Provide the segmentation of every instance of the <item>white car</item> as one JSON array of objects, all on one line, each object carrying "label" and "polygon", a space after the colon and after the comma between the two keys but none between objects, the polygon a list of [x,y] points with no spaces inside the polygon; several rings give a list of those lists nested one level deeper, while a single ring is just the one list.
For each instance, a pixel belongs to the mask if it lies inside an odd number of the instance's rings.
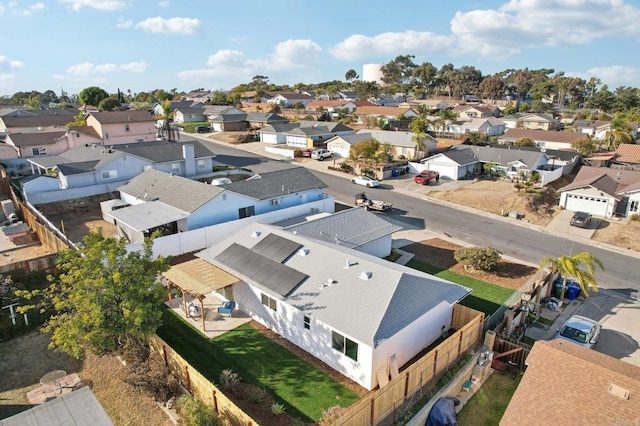
[{"label": "white car", "polygon": [[571,316],[558,331],[556,338],[568,341],[582,346],[590,350],[597,342],[601,329],[601,325],[596,321],[579,315]]},{"label": "white car", "polygon": [[357,176],[353,178],[352,177],[351,181],[353,184],[357,184],[365,186],[370,188],[379,186],[379,181],[366,176]]}]

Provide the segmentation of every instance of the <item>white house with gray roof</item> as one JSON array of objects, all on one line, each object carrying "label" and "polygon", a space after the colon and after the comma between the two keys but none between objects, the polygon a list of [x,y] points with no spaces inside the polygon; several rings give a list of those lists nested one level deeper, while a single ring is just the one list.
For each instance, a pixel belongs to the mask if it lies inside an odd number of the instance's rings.
[{"label": "white house with gray roof", "polygon": [[323,190],[327,185],[306,169],[299,167],[291,169],[261,174],[246,180],[220,186],[216,186],[149,169],[118,188],[121,200],[131,206],[111,211],[107,215],[118,227],[120,233],[133,243],[139,242],[156,229],[161,229],[164,236],[201,228],[298,206],[327,198]]},{"label": "white house with gray roof", "polygon": [[[416,158],[417,150],[416,143],[414,139],[416,133],[405,131],[390,131],[370,129],[361,129],[356,134],[369,134],[369,137],[375,138],[379,143],[391,145],[392,151],[392,155],[396,158],[403,158],[411,159]],[[434,151],[437,143],[436,139],[427,134],[423,142],[424,146],[421,155]]]},{"label": "white house with gray roof", "polygon": [[311,148],[316,144],[330,139],[338,135],[344,135],[355,134],[354,130],[340,123],[332,122],[310,121],[300,121],[292,123],[268,125],[257,131],[260,136],[260,142],[275,144],[285,144],[297,148]]},{"label": "white house with gray roof", "polygon": [[360,251],[381,258],[390,255],[392,246],[392,234],[403,228],[393,224],[381,217],[360,207],[355,207],[312,220],[285,227],[284,229],[296,234]]},{"label": "white house with gray roof", "polygon": [[422,272],[345,247],[310,238],[269,225],[254,223],[196,255],[241,280],[232,287],[232,297],[240,310],[370,391],[378,385],[378,377],[387,376],[390,369],[403,366],[451,327],[453,306],[470,293],[470,289]]}]

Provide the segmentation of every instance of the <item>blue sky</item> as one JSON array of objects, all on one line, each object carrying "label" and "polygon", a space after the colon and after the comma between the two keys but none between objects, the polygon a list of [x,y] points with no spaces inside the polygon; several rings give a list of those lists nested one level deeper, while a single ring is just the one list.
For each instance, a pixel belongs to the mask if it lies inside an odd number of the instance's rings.
[{"label": "blue sky", "polygon": [[587,79],[595,75],[612,89],[619,86],[640,87],[640,62],[638,58],[640,35],[640,0],[455,0],[441,1],[411,0],[400,3],[379,0],[323,1],[299,0],[208,0],[0,0],[0,96],[31,90],[76,93],[88,86],[99,86],[110,92],[130,90],[134,93],[158,89],[186,91],[202,87],[210,90],[226,89],[248,82],[256,75],[264,75],[274,84],[316,83],[331,80],[343,80],[349,68],[361,75],[363,64],[389,62],[399,55],[415,55],[414,63],[430,62],[438,67],[451,62],[456,68],[466,65],[474,66],[487,75],[509,68],[550,68]]}]

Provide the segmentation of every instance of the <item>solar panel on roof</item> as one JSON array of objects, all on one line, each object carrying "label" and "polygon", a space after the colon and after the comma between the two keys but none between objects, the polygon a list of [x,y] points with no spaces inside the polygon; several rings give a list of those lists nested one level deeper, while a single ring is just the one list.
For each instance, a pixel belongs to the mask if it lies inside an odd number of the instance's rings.
[{"label": "solar panel on roof", "polygon": [[234,243],[215,257],[216,260],[226,266],[246,276],[266,288],[283,297],[287,297],[298,285],[308,278],[307,275],[245,247],[236,243]]},{"label": "solar panel on roof", "polygon": [[268,234],[252,248],[253,251],[261,254],[277,262],[282,263],[298,250],[302,245],[298,243],[274,234]]}]

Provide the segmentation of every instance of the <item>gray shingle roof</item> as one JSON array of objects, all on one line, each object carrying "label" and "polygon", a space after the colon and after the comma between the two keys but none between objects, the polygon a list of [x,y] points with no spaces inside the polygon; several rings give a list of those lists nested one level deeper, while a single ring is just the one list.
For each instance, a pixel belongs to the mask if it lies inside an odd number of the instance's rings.
[{"label": "gray shingle roof", "polygon": [[49,132],[25,133],[19,133],[9,134],[7,137],[12,141],[14,145],[18,147],[22,146],[39,145],[45,145],[54,144],[55,142],[66,134],[66,130]]},{"label": "gray shingle roof", "polygon": [[[386,143],[392,146],[415,148],[416,144],[413,138],[416,135],[412,132],[402,131],[389,131],[370,129],[362,129],[357,132],[357,134],[367,133],[381,143]],[[426,140],[436,144],[435,139],[429,135],[426,135]]]},{"label": "gray shingle roof", "polygon": [[[468,295],[471,290],[467,288],[425,273],[347,248],[303,237],[269,225],[254,223],[236,234],[197,254],[201,258],[223,269],[275,298],[282,300],[304,313],[357,341],[375,347],[412,323],[443,302],[453,304]],[[284,265],[309,276],[284,299],[260,284],[261,279],[250,280],[239,270],[229,270],[216,260],[216,256],[234,243],[250,248],[271,233],[276,234],[304,245],[308,252],[305,256],[295,254],[284,261]],[[363,272],[370,272],[371,276],[367,281],[358,277]],[[253,231],[261,231],[259,236],[252,236]],[[327,286],[328,279],[334,280],[332,285]],[[350,266],[345,268],[348,259]]]},{"label": "gray shingle roof", "polygon": [[284,122],[284,123],[288,122],[288,119],[279,115],[272,113],[248,112],[247,115],[246,120],[250,122],[268,123],[275,122]]},{"label": "gray shingle roof", "polygon": [[327,140],[327,144],[331,141],[337,140],[339,139],[343,140],[352,146],[355,145],[364,140],[372,137],[371,133],[355,133],[357,134],[339,135]]},{"label": "gray shingle roof", "polygon": [[215,155],[211,150],[199,141],[195,140],[187,142],[170,142],[166,141],[152,142],[144,142],[129,144],[114,145],[112,149],[147,159],[156,163],[160,163],[179,160],[183,159],[183,145],[194,145],[194,150],[195,158],[199,158],[214,157]]},{"label": "gray shingle roof", "polygon": [[260,178],[254,178],[243,181],[234,182],[223,186],[226,190],[240,194],[259,200],[264,200],[274,198],[293,193],[301,192],[314,189],[320,189],[327,188],[327,185],[304,167],[298,167],[294,168],[259,174]]},{"label": "gray shingle roof", "polygon": [[155,122],[155,119],[153,115],[146,111],[106,111],[104,112],[94,112],[90,113],[99,123],[104,124],[122,123],[131,122]]},{"label": "gray shingle roof", "polygon": [[73,122],[73,117],[67,114],[60,115],[30,116],[23,116],[11,117],[6,116],[1,118],[4,122],[7,128],[27,127],[38,127],[59,126],[64,127],[67,123]]},{"label": "gray shingle roof", "polygon": [[314,220],[291,226],[284,228],[288,231],[312,238],[339,245],[350,248],[356,248],[370,242],[391,234],[402,229],[400,226],[395,225],[376,215],[361,208],[355,207],[350,209],[345,210]]},{"label": "gray shingle roof", "polygon": [[124,185],[118,188],[118,190],[125,193],[148,201],[156,200],[185,211],[192,213],[224,191],[221,187],[200,182],[178,176],[172,176],[169,174],[152,169],[148,169]]},{"label": "gray shingle roof", "polygon": [[[457,149],[455,150],[451,150],[441,153],[444,156],[450,159],[456,163],[461,166],[463,165],[472,164],[479,162],[479,160],[472,150],[466,149]],[[431,157],[424,160],[426,161],[428,160],[433,157]],[[436,154],[434,157],[440,154]]]}]

